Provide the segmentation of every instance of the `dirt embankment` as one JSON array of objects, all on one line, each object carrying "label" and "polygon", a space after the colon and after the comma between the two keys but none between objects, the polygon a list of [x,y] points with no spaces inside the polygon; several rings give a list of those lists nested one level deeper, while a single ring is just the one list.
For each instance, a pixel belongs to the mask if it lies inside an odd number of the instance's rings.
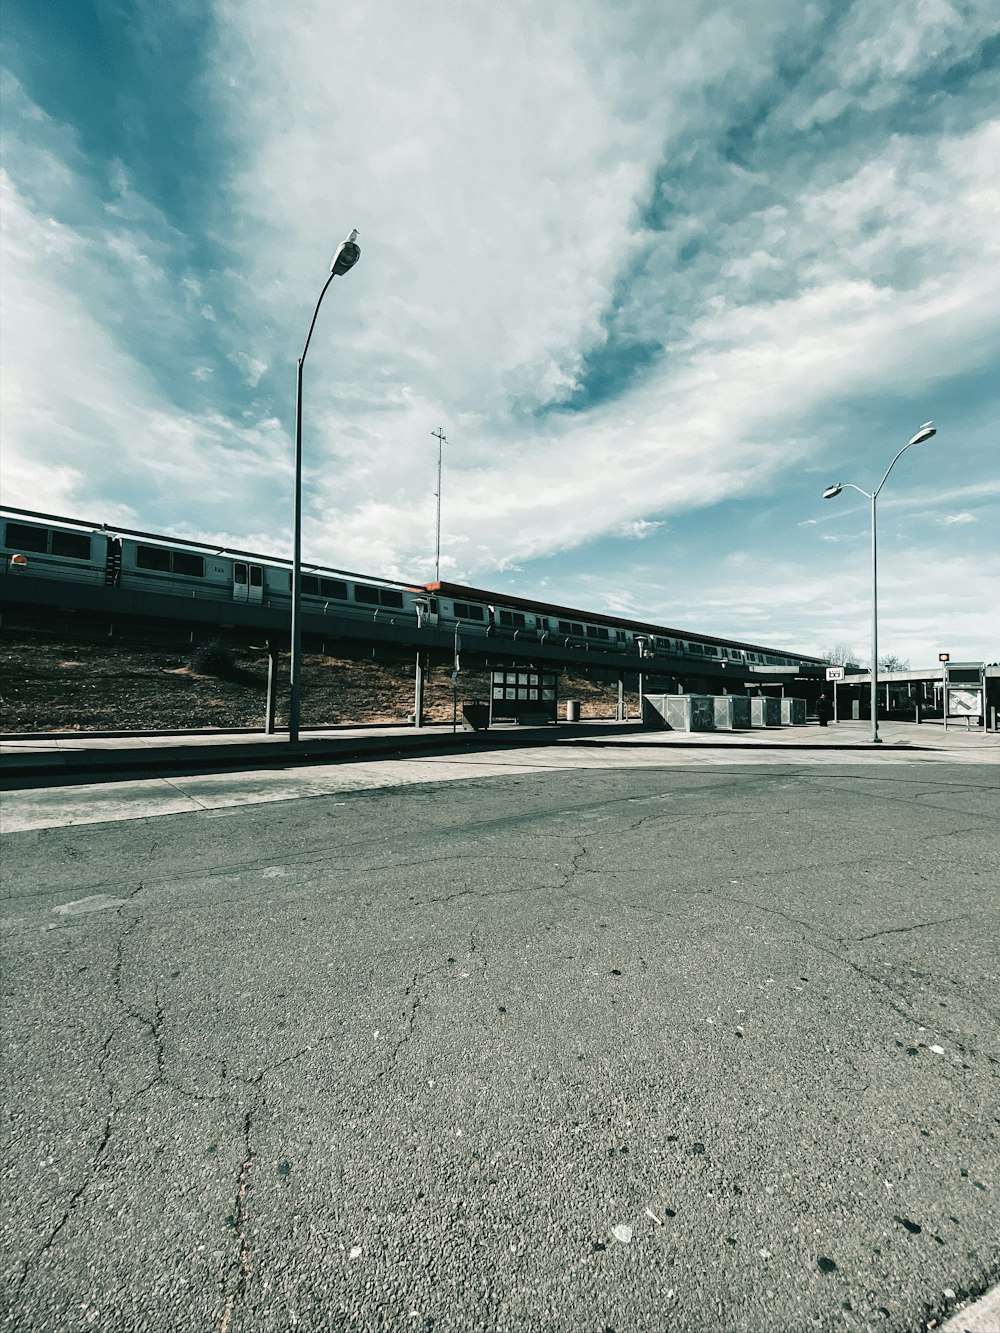
[{"label": "dirt embankment", "polygon": [[[0,653],[0,730],[9,733],[259,728],[265,725],[268,655],[262,642],[194,638],[186,631],[143,630],[124,626],[86,626],[75,620],[36,623],[4,617],[4,643]],[[347,644],[338,655],[305,654],[302,677],[302,723],[303,727],[405,722],[414,708],[414,654]],[[618,692],[615,683],[568,673],[560,679],[559,699],[580,699],[583,717],[614,718]],[[425,676],[425,716],[428,721],[450,721],[454,712],[450,657],[433,659]],[[489,673],[465,659],[459,679],[458,700],[489,700]],[[277,727],[287,720],[289,667],[287,652],[278,659]]]}]

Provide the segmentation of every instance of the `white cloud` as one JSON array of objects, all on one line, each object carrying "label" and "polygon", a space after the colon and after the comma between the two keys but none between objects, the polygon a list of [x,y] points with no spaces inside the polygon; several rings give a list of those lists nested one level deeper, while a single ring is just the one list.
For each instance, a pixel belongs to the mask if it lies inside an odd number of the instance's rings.
[{"label": "white cloud", "polygon": [[[922,404],[997,359],[1000,123],[953,112],[909,135],[904,114],[917,81],[974,52],[991,25],[979,0],[871,0],[825,30],[820,7],[769,0],[667,7],[559,0],[483,8],[384,0],[366,8],[219,0],[209,75],[220,101],[205,108],[226,148],[217,184],[216,246],[232,263],[212,272],[194,265],[191,239],[138,192],[120,162],[96,184],[70,131],[49,121],[14,88],[5,222],[6,472],[9,498],[37,493],[38,475],[49,475],[64,507],[135,506],[152,522],[225,534],[281,552],[288,544],[293,373],[334,245],[357,225],[363,259],[328,291],[305,368],[306,549],[310,558],[409,578],[432,568],[436,452],[429,431],[446,427],[442,568],[473,581],[608,535],[656,543],[674,531],[674,516],[727,504],[787,506],[771,523],[776,546],[860,541],[856,518],[804,517],[834,448],[845,451],[831,472],[874,486],[882,453],[858,427],[873,404]],[[969,539],[989,486],[985,446],[975,464],[944,422],[948,490],[917,459],[880,502],[902,522],[918,504]],[[580,385],[631,340],[665,349],[618,398],[585,404]],[[891,131],[852,141],[834,123],[859,106],[899,109]],[[745,541],[730,510],[718,531],[722,548]],[[798,62],[802,75],[787,88],[780,70]],[[597,600],[623,595],[598,579]]]}]

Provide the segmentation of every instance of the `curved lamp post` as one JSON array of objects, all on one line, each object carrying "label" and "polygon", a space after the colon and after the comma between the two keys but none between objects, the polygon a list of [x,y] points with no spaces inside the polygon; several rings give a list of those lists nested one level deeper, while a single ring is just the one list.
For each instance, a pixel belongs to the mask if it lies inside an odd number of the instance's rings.
[{"label": "curved lamp post", "polygon": [[289,715],[289,743],[296,744],[299,738],[301,681],[301,505],[302,479],[302,444],[301,435],[303,366],[322,300],[334,277],[345,274],[360,258],[360,247],[356,244],[357,230],[352,230],[348,238],[340,244],[331,261],[330,273],[318,298],[302,354],[298,360],[296,379],[294,509],[291,605],[291,685]]},{"label": "curved lamp post", "polygon": [[920,429],[894,456],[880,483],[872,494],[851,483],[840,482],[826,488],[823,493],[823,499],[833,499],[846,487],[856,490],[871,501],[871,572],[872,594],[871,629],[871,743],[882,743],[878,733],[877,696],[878,674],[877,599],[877,546],[876,523],[876,500],[896,461],[905,450],[928,439],[937,433],[932,422],[927,422]]}]

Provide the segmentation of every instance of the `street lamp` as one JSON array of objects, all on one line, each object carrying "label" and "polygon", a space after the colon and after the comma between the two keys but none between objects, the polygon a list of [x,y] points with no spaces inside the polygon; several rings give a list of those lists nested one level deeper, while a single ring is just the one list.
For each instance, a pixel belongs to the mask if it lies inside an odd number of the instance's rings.
[{"label": "street lamp", "polygon": [[823,493],[823,499],[833,499],[846,487],[856,490],[871,501],[871,571],[872,593],[871,629],[871,743],[882,743],[878,733],[877,700],[878,670],[877,606],[877,546],[876,523],[876,500],[896,461],[905,450],[928,439],[937,433],[932,422],[926,422],[920,429],[894,456],[880,483],[872,494],[849,482],[841,482],[827,487]]},{"label": "street lamp", "polygon": [[360,247],[356,244],[357,230],[352,230],[348,238],[341,243],[331,260],[330,273],[318,298],[302,354],[298,360],[296,378],[294,503],[292,581],[291,596],[291,642],[289,728],[289,743],[297,744],[299,737],[301,681],[301,502],[302,480],[302,442],[301,435],[303,366],[321,303],[333,278],[345,274],[360,258]]}]

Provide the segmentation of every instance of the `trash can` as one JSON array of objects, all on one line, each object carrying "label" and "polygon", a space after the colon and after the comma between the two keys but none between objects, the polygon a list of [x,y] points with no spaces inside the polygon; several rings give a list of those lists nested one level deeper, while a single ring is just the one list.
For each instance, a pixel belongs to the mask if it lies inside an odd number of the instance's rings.
[{"label": "trash can", "polygon": [[462,724],[464,730],[478,731],[487,729],[489,724],[489,705],[480,701],[467,701],[462,704]]},{"label": "trash can", "polygon": [[566,700],[566,722],[578,722],[580,719],[580,702],[575,700]]}]

